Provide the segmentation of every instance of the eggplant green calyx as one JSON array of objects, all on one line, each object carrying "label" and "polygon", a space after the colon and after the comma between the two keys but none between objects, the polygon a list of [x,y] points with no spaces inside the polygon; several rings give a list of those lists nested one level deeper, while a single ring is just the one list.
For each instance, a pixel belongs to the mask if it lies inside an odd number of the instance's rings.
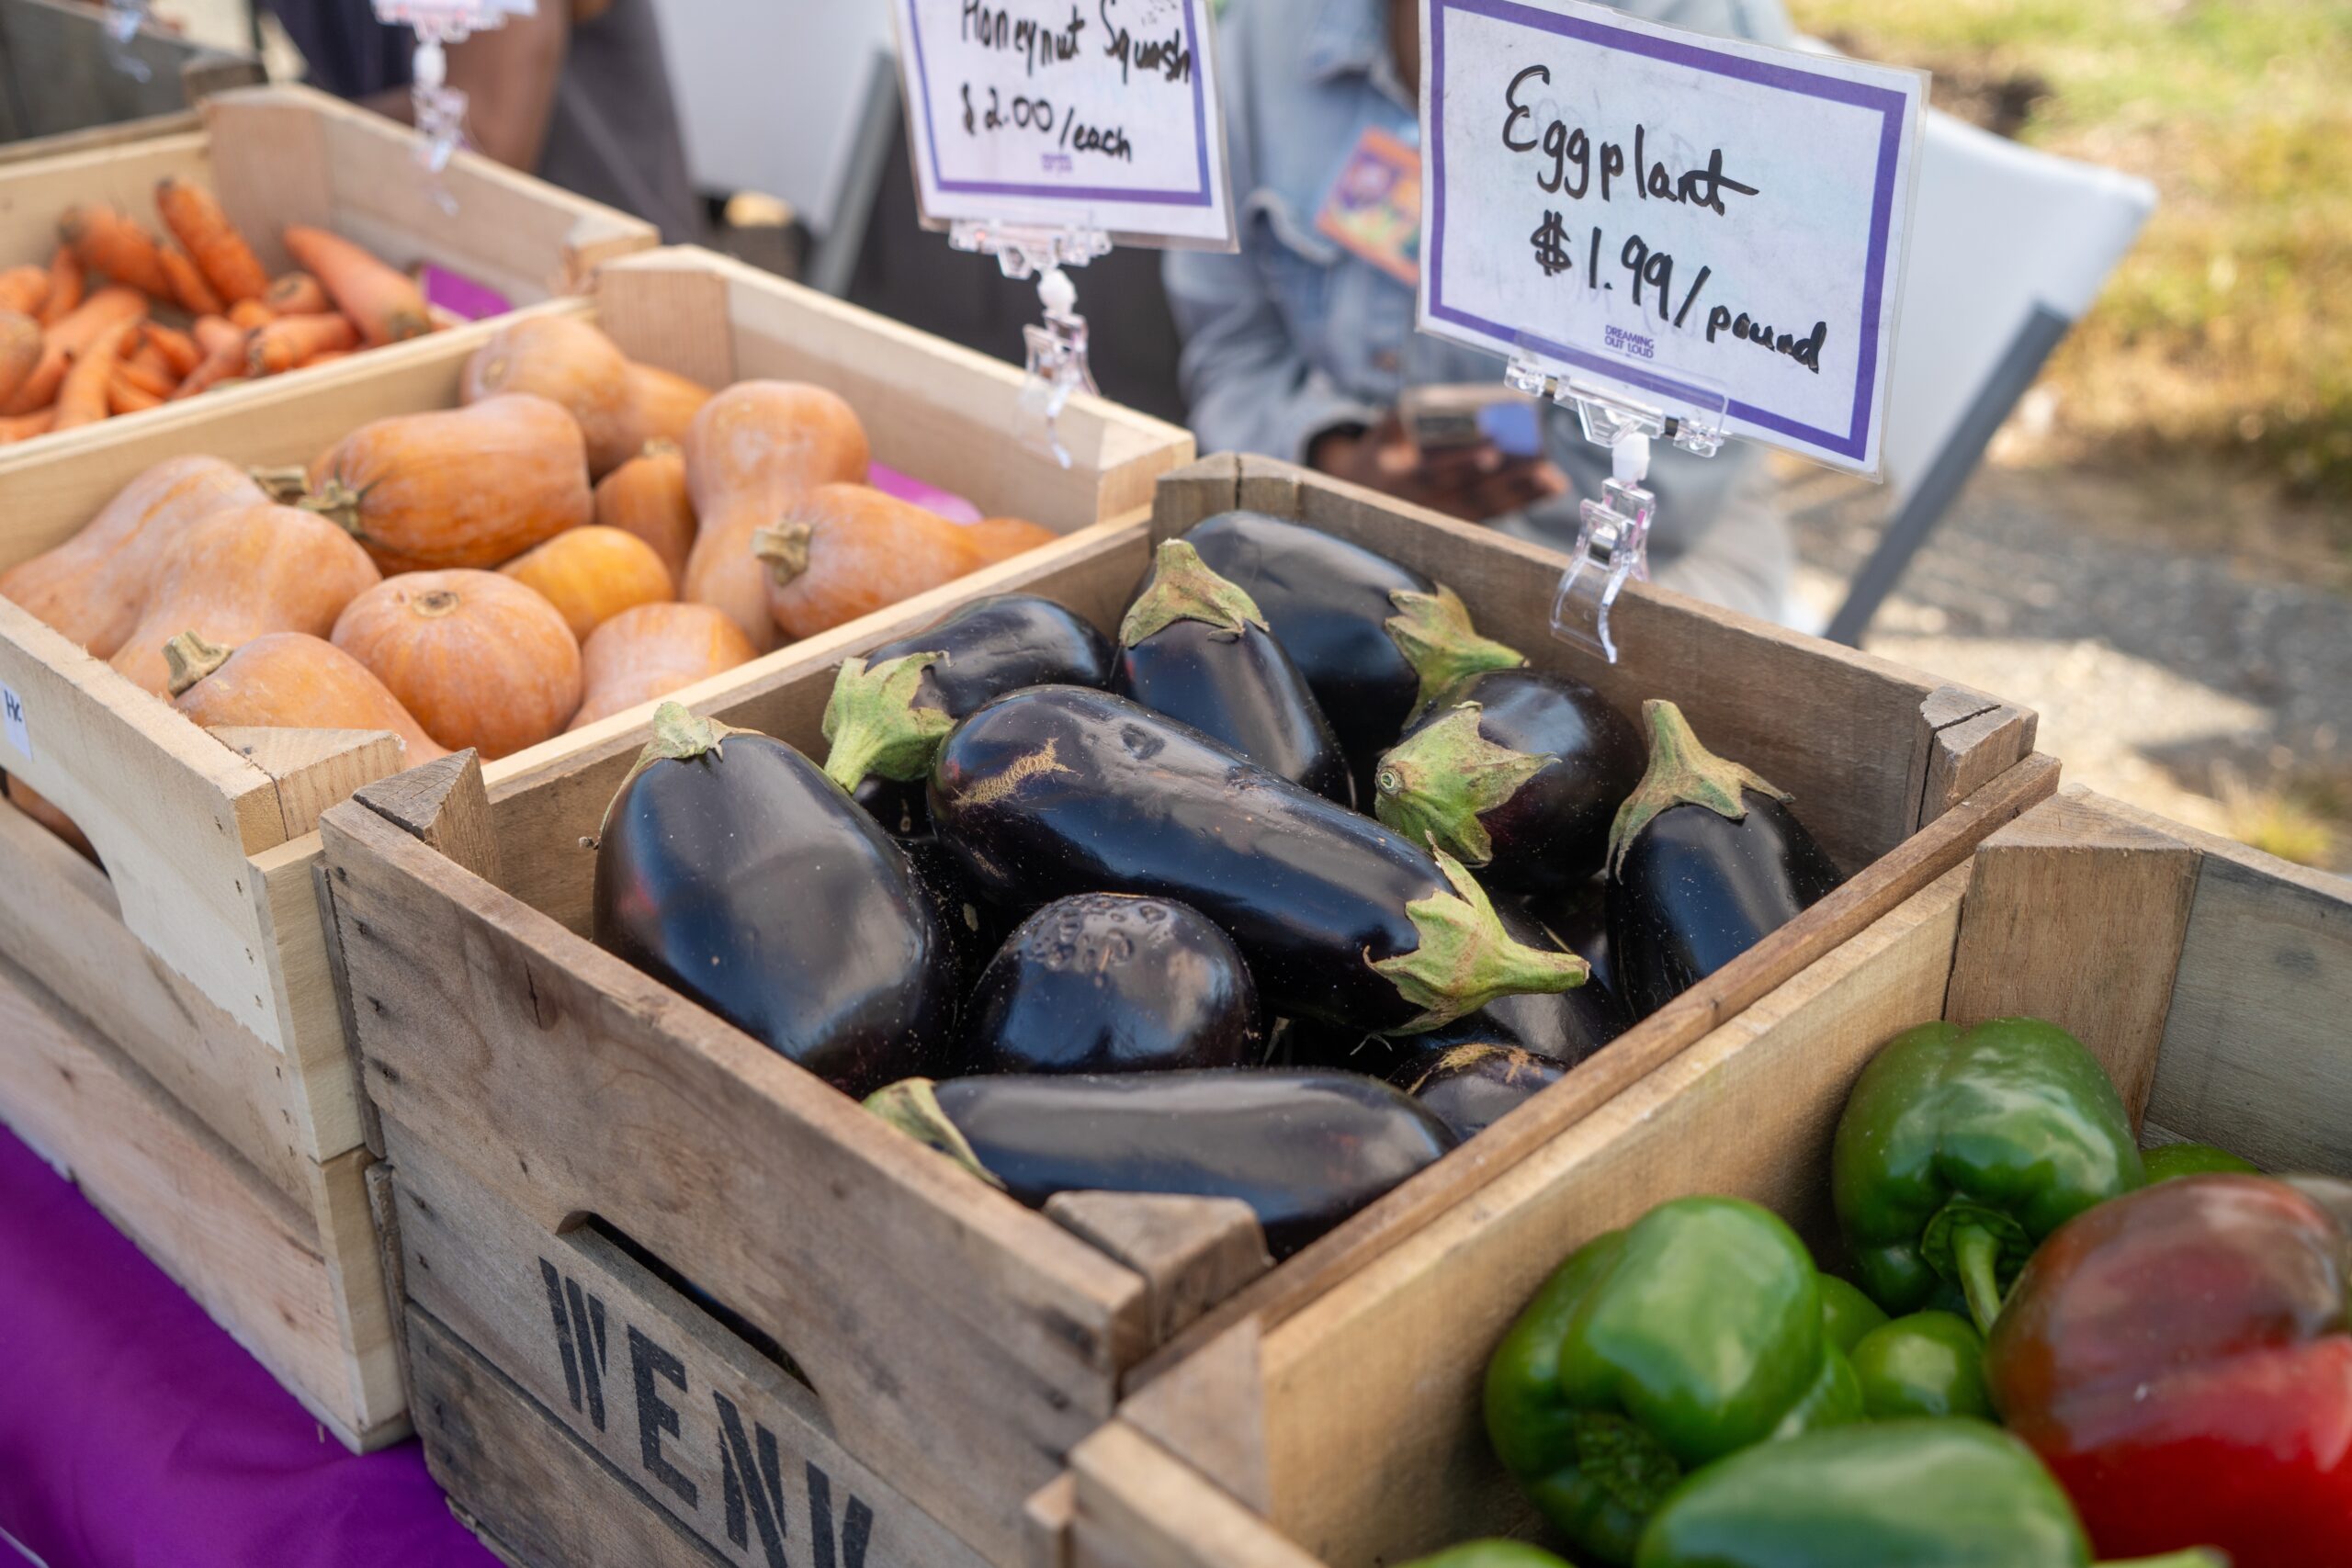
[{"label": "eggplant green calyx", "polygon": [[1792,797],[1745,766],[1716,756],[1701,744],[1678,705],[1668,701],[1654,699],[1644,702],[1644,717],[1650,733],[1649,762],[1640,784],[1620,807],[1611,827],[1608,871],[1615,877],[1633,841],[1654,818],[1674,807],[1686,804],[1701,806],[1736,822],[1745,818],[1747,808],[1741,795],[1747,790],[1783,803]]},{"label": "eggplant green calyx", "polygon": [[1959,1282],[1979,1333],[1989,1335],[2006,1297],[2000,1280],[2016,1278],[2033,1251],[2033,1240],[2014,1218],[1983,1206],[1953,1199],[1930,1220],[1922,1235],[1921,1256],[1939,1274]]},{"label": "eggplant green calyx", "polygon": [[1481,705],[1464,702],[1383,756],[1375,776],[1374,813],[1380,822],[1415,840],[1430,840],[1471,866],[1485,866],[1494,858],[1492,840],[1480,817],[1510,802],[1523,784],[1555,761],[1549,755],[1522,753],[1487,740],[1479,731]]},{"label": "eggplant green calyx", "polygon": [[916,652],[869,666],[860,658],[846,659],[841,667],[821,720],[821,732],[830,744],[824,772],[845,791],[854,791],[870,773],[904,784],[925,777],[956,721],[947,712],[916,704],[926,669],[948,660],[945,652]]},{"label": "eggplant green calyx", "polygon": [[967,1139],[946,1115],[937,1100],[935,1081],[927,1077],[910,1077],[887,1086],[865,1099],[864,1108],[891,1126],[944,1155],[987,1183],[1002,1189],[1005,1183],[982,1165]]},{"label": "eggplant green calyx", "polygon": [[177,697],[219,669],[231,656],[232,649],[209,641],[191,629],[175,637],[166,643],[164,651],[168,671],[170,695]]},{"label": "eggplant green calyx", "polygon": [[1505,931],[1487,893],[1457,859],[1431,843],[1435,862],[1454,892],[1434,894],[1408,905],[1406,912],[1421,939],[1413,952],[1368,964],[1391,981],[1404,999],[1423,1010],[1419,1016],[1389,1033],[1414,1034],[1438,1028],[1505,995],[1560,992],[1583,985],[1590,973],[1586,961],[1571,953],[1544,951],[1516,942]]},{"label": "eggplant green calyx", "polygon": [[658,706],[651,723],[651,738],[616,790],[600,823],[597,838],[602,838],[613,810],[638,777],[663,760],[683,761],[719,752],[724,739],[730,735],[754,733],[695,715],[690,709],[676,702],[664,702]]},{"label": "eggplant green calyx", "polygon": [[1153,579],[1129,609],[1120,627],[1121,646],[1133,648],[1179,620],[1195,620],[1238,638],[1251,624],[1265,631],[1268,626],[1254,600],[1244,589],[1210,570],[1191,543],[1172,538],[1162,542],[1155,551]]},{"label": "eggplant green calyx", "polygon": [[1490,671],[1521,668],[1528,662],[1523,654],[1503,643],[1477,635],[1464,602],[1450,588],[1439,583],[1432,593],[1398,589],[1388,596],[1398,614],[1383,623],[1386,633],[1419,678],[1413,716],[1425,711],[1449,688],[1470,676]]}]

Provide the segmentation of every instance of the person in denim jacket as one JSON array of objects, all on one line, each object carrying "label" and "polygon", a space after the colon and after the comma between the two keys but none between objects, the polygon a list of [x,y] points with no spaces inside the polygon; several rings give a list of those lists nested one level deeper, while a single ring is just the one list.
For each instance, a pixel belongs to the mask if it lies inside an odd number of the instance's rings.
[{"label": "person in denim jacket", "polygon": [[[1418,146],[1419,6],[1417,0],[1227,0],[1218,35],[1225,118],[1240,247],[1238,254],[1170,251],[1164,278],[1183,345],[1180,370],[1201,450],[1264,452],[1565,549],[1577,533],[1577,496],[1600,496],[1609,454],[1585,442],[1569,410],[1546,410],[1545,459],[1508,457],[1489,445],[1418,461],[1394,412],[1406,387],[1500,382],[1502,360],[1415,331],[1414,287],[1317,230],[1317,214],[1366,131],[1383,131],[1408,146]],[[1756,447],[1734,442],[1708,460],[1658,444],[1648,485],[1659,498],[1649,549],[1657,581],[1711,602],[1770,618],[1782,615],[1792,552]],[[1633,16],[1707,32],[1783,45],[1794,36],[1779,0],[1639,0],[1619,7]]]}]

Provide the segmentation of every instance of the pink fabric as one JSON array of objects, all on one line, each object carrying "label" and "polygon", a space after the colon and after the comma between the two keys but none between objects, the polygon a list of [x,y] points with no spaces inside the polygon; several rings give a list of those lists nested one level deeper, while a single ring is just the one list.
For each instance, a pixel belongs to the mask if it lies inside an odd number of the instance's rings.
[{"label": "pink fabric", "polygon": [[983,513],[971,502],[963,497],[938,489],[878,462],[869,465],[869,479],[873,488],[931,511],[954,522],[967,524],[981,520]]},{"label": "pink fabric", "polygon": [[[494,1559],[450,1516],[413,1440],[369,1456],[350,1456],[199,1308],[23,1144],[0,1128],[0,1528],[52,1568],[493,1568]],[[0,1565],[16,1561],[0,1540]]]},{"label": "pink fabric", "polygon": [[438,307],[468,321],[479,321],[507,312],[514,308],[503,293],[474,279],[428,263],[419,269],[420,285],[429,306]]}]

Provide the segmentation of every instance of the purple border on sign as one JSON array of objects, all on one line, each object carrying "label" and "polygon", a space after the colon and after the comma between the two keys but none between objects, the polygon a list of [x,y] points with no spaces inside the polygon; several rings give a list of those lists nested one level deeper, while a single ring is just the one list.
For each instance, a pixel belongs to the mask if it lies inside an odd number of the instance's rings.
[{"label": "purple border on sign", "polygon": [[1858,462],[1865,457],[1878,368],[1881,313],[1902,131],[1907,101],[1902,94],[1797,68],[1760,62],[1574,17],[1533,10],[1508,0],[1431,0],[1431,68],[1438,89],[1431,96],[1434,234],[1427,247],[1430,283],[1430,315],[1490,337],[1526,344],[1570,364],[1660,395],[1708,405],[1713,399],[1698,388],[1560,344],[1524,334],[1442,303],[1445,203],[1443,105],[1445,14],[1459,10],[1781,90],[1877,111],[1883,119],[1859,342],[1859,371],[1850,430],[1842,435],[1734,400],[1727,414],[1752,425],[1787,434]]},{"label": "purple border on sign", "polygon": [[1025,186],[983,181],[950,181],[941,175],[934,123],[931,113],[927,71],[922,45],[920,0],[908,0],[909,33],[915,54],[923,127],[934,180],[943,193],[1205,208],[1212,205],[1208,131],[1203,81],[1204,71],[1195,0],[1183,0],[1185,29],[1195,64],[1192,73],[1198,189],[1188,191],[1138,191],[1115,188],[1059,186]]}]

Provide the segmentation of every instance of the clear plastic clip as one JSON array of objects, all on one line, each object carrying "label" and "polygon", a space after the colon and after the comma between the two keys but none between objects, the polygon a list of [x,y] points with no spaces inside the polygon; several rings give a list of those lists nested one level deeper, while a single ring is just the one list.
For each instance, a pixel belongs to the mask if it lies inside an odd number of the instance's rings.
[{"label": "clear plastic clip", "polygon": [[1111,236],[1099,231],[1033,227],[961,220],[951,226],[949,239],[956,249],[995,256],[1004,275],[1016,280],[1037,276],[1043,320],[1023,327],[1028,372],[1019,400],[1019,435],[1023,442],[1068,469],[1073,458],[1059,438],[1058,419],[1073,393],[1098,391],[1088,359],[1088,325],[1076,310],[1077,288],[1063,268],[1081,265],[1111,252]]},{"label": "clear plastic clip", "polygon": [[444,213],[455,215],[458,205],[441,180],[454,153],[463,145],[469,100],[465,91],[447,85],[447,49],[476,33],[501,27],[509,14],[535,14],[535,0],[375,0],[374,11],[381,23],[411,26],[417,39],[413,57],[412,103],[417,137],[413,157],[427,177],[427,193]]},{"label": "clear plastic clip", "polygon": [[106,0],[103,23],[111,67],[131,81],[145,83],[153,79],[153,68],[129,47],[149,17],[149,0]]}]

